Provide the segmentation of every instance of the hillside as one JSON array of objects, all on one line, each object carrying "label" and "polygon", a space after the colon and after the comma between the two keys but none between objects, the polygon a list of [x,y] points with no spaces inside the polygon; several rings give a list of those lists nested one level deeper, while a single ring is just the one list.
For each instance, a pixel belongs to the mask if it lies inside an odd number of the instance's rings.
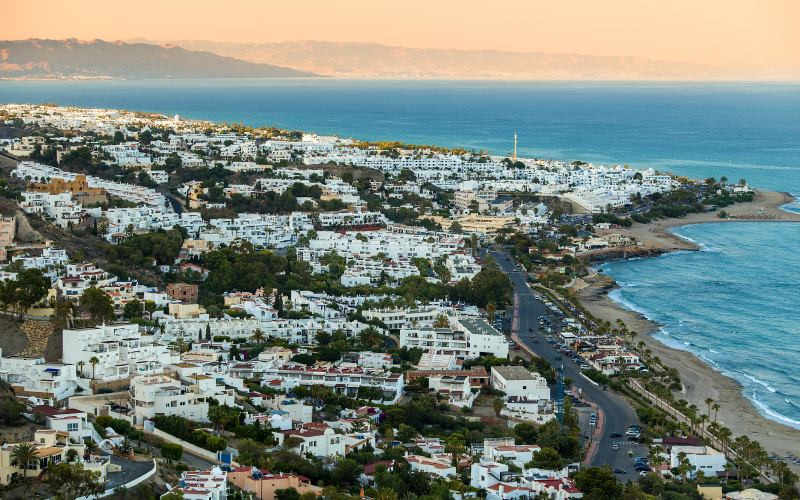
[{"label": "hillside", "polygon": [[522,78],[582,79],[676,79],[724,77],[731,74],[731,69],[686,63],[655,60],[637,57],[485,50],[426,49],[390,46],[372,43],[345,43],[314,41],[257,44],[216,42],[199,40],[181,40],[170,42],[188,49],[208,51],[257,63],[284,65],[329,76],[360,77]]},{"label": "hillside", "polygon": [[0,78],[106,78],[110,79],[187,78],[271,78],[315,76],[311,73],[279,66],[244,61],[207,52],[189,50],[175,46],[165,46],[140,43],[110,42],[99,40],[88,41],[28,39],[0,41]]}]

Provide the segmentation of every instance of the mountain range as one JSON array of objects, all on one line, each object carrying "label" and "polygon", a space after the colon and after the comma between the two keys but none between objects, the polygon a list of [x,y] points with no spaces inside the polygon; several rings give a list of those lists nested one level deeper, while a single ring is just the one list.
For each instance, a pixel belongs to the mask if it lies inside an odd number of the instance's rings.
[{"label": "mountain range", "polygon": [[347,43],[316,41],[307,41],[272,43],[237,43],[200,40],[176,40],[169,43],[193,50],[203,50],[256,63],[269,63],[328,76],[343,77],[416,78],[570,79],[606,79],[610,80],[639,79],[669,80],[700,79],[779,79],[800,77],[800,68],[763,68],[718,66],[659,60],[629,56],[602,56],[581,54],[484,50],[431,49],[401,47],[370,43]]},{"label": "mountain range", "polygon": [[99,40],[83,41],[72,39],[62,40],[28,39],[24,40],[0,41],[0,78],[99,78],[122,79],[175,78],[212,78],[221,77],[244,78],[289,77],[316,76],[312,73],[269,64],[250,62],[208,52],[191,50],[176,46],[139,43],[113,42]]},{"label": "mountain range", "polygon": [[800,78],[800,68],[729,67],[656,60],[630,56],[607,56],[490,50],[429,49],[390,46],[372,43],[349,43],[314,41],[270,43],[240,43],[197,40],[157,41],[137,39],[128,41],[27,39],[0,42],[0,78],[69,78],[147,79],[158,78],[271,78],[325,76],[355,78],[476,78],[497,79],[630,80],[795,79]]}]

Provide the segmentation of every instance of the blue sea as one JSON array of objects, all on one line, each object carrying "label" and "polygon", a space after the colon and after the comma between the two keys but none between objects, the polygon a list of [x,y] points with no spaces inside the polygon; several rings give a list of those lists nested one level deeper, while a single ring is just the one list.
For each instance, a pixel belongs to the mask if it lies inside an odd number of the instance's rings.
[{"label": "blue sea", "polygon": [[[476,81],[389,81],[310,79],[281,80],[182,80],[62,82],[0,81],[0,102],[21,102],[132,109],[259,126],[266,125],[373,140],[388,140],[462,147],[508,155],[513,147],[513,131],[518,130],[520,156],[647,166],[695,178],[745,178],[752,186],[800,194],[800,84],[730,83],[510,82]],[[621,282],[615,298],[665,325],[660,339],[672,346],[689,350],[743,384],[745,394],[769,417],[800,428],[800,250],[800,225],[772,223],[730,223],[685,227],[677,232],[698,242],[705,250],[607,264],[604,270]],[[800,210],[798,203],[786,208]]]}]

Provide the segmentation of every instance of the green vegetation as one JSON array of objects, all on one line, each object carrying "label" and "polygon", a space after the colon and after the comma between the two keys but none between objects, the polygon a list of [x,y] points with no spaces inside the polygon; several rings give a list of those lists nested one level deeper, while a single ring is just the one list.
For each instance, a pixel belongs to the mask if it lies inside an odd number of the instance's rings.
[{"label": "green vegetation", "polygon": [[25,269],[19,270],[16,279],[0,281],[0,307],[5,313],[10,311],[18,313],[21,317],[29,309],[45,297],[50,284],[49,280],[43,276],[41,271],[37,269]]},{"label": "green vegetation", "polygon": [[200,429],[198,424],[187,419],[173,415],[168,416],[158,415],[152,419],[157,428],[182,440],[187,441],[195,445],[213,452],[221,451],[227,448],[227,441],[223,438],[209,433]]},{"label": "green vegetation", "polygon": [[[123,242],[109,247],[108,259],[111,263],[116,262],[123,269],[132,267],[141,268],[151,268],[154,262],[159,265],[172,265],[180,250],[185,235],[181,229],[161,230],[150,232],[144,234],[134,235],[131,227],[129,235]],[[124,271],[118,274],[126,275]]]},{"label": "green vegetation", "polygon": [[82,464],[62,463],[48,467],[46,476],[47,482],[53,492],[53,498],[56,500],[72,500],[76,498],[98,494],[104,492],[104,486],[100,479],[100,473],[92,471],[85,470]]}]

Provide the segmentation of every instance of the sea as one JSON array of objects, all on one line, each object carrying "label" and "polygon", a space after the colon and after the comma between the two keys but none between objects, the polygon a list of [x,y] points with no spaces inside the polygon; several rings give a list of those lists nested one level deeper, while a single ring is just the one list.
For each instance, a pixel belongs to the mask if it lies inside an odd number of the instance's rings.
[{"label": "sea", "polygon": [[[698,82],[515,82],[427,80],[255,79],[216,79],[210,80],[90,81],[0,81],[0,103],[43,103],[150,111],[190,118],[278,127],[371,140],[388,140],[459,147],[505,156],[512,152],[514,130],[519,136],[518,156],[649,167],[695,178],[745,179],[754,187],[800,194],[800,83]],[[742,384],[744,393],[765,416],[800,429],[800,224],[744,222],[687,226],[676,230],[677,235],[697,242],[703,251],[673,253],[654,258],[610,262],[601,267],[622,285],[611,298],[664,326],[655,336],[672,347],[687,350]],[[784,208],[800,212],[796,202]]]}]

